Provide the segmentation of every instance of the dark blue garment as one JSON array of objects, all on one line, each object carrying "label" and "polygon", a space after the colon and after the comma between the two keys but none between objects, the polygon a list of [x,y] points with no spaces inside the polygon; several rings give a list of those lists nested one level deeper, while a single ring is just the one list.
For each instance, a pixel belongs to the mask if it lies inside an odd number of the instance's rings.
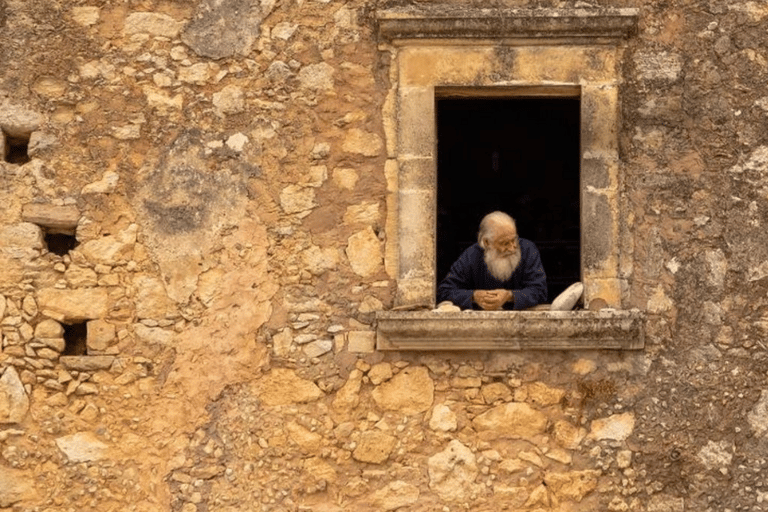
[{"label": "dark blue garment", "polygon": [[463,252],[457,261],[453,263],[449,272],[439,285],[437,292],[437,302],[450,301],[462,309],[482,309],[471,300],[475,290],[507,289],[513,291],[514,303],[505,303],[504,309],[522,310],[547,301],[546,275],[541,262],[539,252],[534,243],[528,240],[520,238],[521,262],[507,281],[500,281],[492,276],[484,262],[484,250],[476,243]]}]

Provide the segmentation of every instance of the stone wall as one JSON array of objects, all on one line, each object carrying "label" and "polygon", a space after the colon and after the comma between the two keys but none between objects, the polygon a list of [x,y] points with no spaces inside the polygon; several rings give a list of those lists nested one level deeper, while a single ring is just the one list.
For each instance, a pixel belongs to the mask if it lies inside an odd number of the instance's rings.
[{"label": "stone wall", "polygon": [[[391,56],[375,30],[377,3],[323,1],[281,2],[238,0],[0,1],[0,148],[6,161],[0,163],[0,369],[0,509],[18,511],[379,511],[755,511],[768,509],[768,489],[762,475],[768,465],[768,242],[767,32],[768,10],[759,2],[603,2],[602,7],[639,7],[639,31],[625,42],[620,87],[619,275],[626,284],[623,303],[646,312],[646,344],[642,351],[376,352],[375,312],[395,305],[399,269],[392,263],[399,239],[390,222],[398,170],[392,160]],[[586,8],[584,3],[509,2],[510,7]]]}]

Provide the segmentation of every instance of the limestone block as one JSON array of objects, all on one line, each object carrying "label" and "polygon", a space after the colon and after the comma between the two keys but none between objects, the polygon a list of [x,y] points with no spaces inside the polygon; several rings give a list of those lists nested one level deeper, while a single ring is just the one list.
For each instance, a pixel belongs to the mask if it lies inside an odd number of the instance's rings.
[{"label": "limestone block", "polygon": [[433,409],[429,422],[429,426],[432,430],[444,432],[453,431],[457,430],[457,418],[455,413],[445,404],[438,404]]},{"label": "limestone block", "polygon": [[279,357],[285,357],[290,354],[293,338],[290,329],[283,329],[283,330],[274,335],[272,339],[273,345],[273,353]]},{"label": "limestone block", "polygon": [[680,77],[683,67],[683,57],[679,54],[662,51],[660,52],[637,52],[634,57],[635,65],[639,78],[643,80],[654,80],[670,82],[676,81]]},{"label": "limestone block", "polygon": [[302,252],[302,261],[305,269],[313,275],[320,275],[326,272],[337,268],[339,261],[339,251],[334,247],[330,247],[322,248],[312,244],[309,248]]},{"label": "limestone block", "polygon": [[583,151],[589,155],[604,155],[614,159],[617,155],[618,147],[618,118],[619,110],[618,85],[602,85],[596,86],[585,86],[582,90],[582,127],[581,134]]},{"label": "limestone block", "polygon": [[321,339],[306,344],[302,349],[306,356],[311,358],[320,356],[329,352],[333,349],[333,339]]},{"label": "limestone block", "polygon": [[401,87],[399,93],[399,109],[397,141],[397,151],[399,159],[416,156],[430,158],[435,156],[436,129],[435,125],[434,94],[432,89],[428,87]]},{"label": "limestone block", "polygon": [[540,406],[544,406],[555,405],[560,403],[565,394],[565,390],[550,387],[543,383],[539,382],[534,382],[525,385],[523,389],[525,390],[527,402]]},{"label": "limestone block", "polygon": [[290,422],[286,424],[286,430],[290,438],[302,449],[304,453],[316,453],[321,450],[322,446],[323,438],[322,436],[303,427],[295,422]]},{"label": "limestone block", "polygon": [[88,353],[97,352],[101,352],[107,349],[116,339],[116,330],[114,325],[102,320],[98,319],[87,322],[87,345]]},{"label": "limestone block", "polygon": [[[621,308],[621,288],[619,279],[612,279],[608,278],[604,279],[594,278],[587,279],[585,275],[584,287],[584,301],[587,306],[594,300],[600,299],[604,300],[607,308]],[[648,311],[651,311],[649,307]]]},{"label": "limestone block", "polygon": [[171,344],[174,335],[172,331],[167,330],[160,327],[150,327],[139,323],[133,325],[133,331],[137,338],[149,345],[156,345],[167,346]]},{"label": "limestone block", "polygon": [[500,382],[494,382],[481,387],[481,393],[486,403],[491,404],[501,400],[504,401],[509,401],[512,396],[512,392],[508,386]]},{"label": "limestone block", "polygon": [[108,290],[103,288],[83,288],[71,290],[50,288],[39,290],[37,298],[39,310],[44,316],[66,323],[70,323],[106,317],[109,310],[109,301]]},{"label": "limestone block", "polygon": [[294,403],[302,403],[315,401],[323,396],[323,392],[311,381],[299,377],[291,369],[275,368],[252,384],[254,392],[266,406],[286,405]]},{"label": "limestone block", "polygon": [[316,206],[315,199],[315,191],[313,188],[296,185],[289,185],[280,192],[280,204],[286,214],[290,214],[301,213],[308,214],[308,211]]},{"label": "limestone block", "polygon": [[64,274],[67,283],[71,288],[92,287],[96,286],[98,282],[98,277],[96,273],[93,269],[86,267],[82,267],[71,263]]},{"label": "limestone block", "polygon": [[550,472],[546,472],[544,478],[547,488],[556,497],[562,501],[567,500],[579,502],[588,494],[597,487],[598,479],[601,473],[596,470],[588,470],[584,471],[574,471],[562,473]]},{"label": "limestone block", "polygon": [[33,132],[39,129],[45,123],[45,118],[42,114],[5,99],[0,106],[0,130],[6,135],[10,137],[27,137]]},{"label": "limestone block", "polygon": [[81,191],[82,194],[91,194],[110,193],[115,191],[119,182],[119,175],[113,171],[105,171],[100,180],[85,185]]},{"label": "limestone block", "polygon": [[0,467],[0,508],[9,508],[17,503],[27,501],[33,501],[39,499],[37,491],[34,484],[35,480],[34,475],[27,471],[12,469],[4,465]]},{"label": "limestone block", "polygon": [[513,402],[499,405],[476,417],[473,421],[474,426],[484,439],[509,438],[517,438],[530,439],[544,432],[547,422],[547,418],[544,414],[524,403]]},{"label": "limestone block", "polygon": [[135,245],[138,226],[133,224],[116,235],[109,235],[93,240],[86,241],[77,249],[90,262],[96,264],[112,265],[120,261],[130,260]]},{"label": "limestone block", "polygon": [[429,458],[428,462],[429,486],[434,491],[445,501],[457,501],[462,500],[472,492],[474,482],[479,473],[475,456],[470,449],[454,438],[445,449]]},{"label": "limestone block", "polygon": [[62,365],[66,370],[89,371],[107,370],[111,368],[115,360],[115,356],[105,355],[100,356],[61,356],[59,360]]},{"label": "limestone block", "polygon": [[591,421],[589,437],[598,440],[607,439],[617,441],[624,441],[632,434],[635,424],[635,416],[631,413],[622,413]]},{"label": "limestone block", "polygon": [[427,369],[420,367],[408,367],[402,370],[391,379],[376,387],[372,392],[372,396],[377,405],[383,409],[399,411],[407,416],[427,411],[432,406],[434,395],[434,384]]},{"label": "limestone block", "polygon": [[28,257],[38,251],[42,250],[44,246],[42,231],[38,225],[31,223],[26,222],[4,226],[0,230],[0,251],[7,253],[10,257],[21,258]]},{"label": "limestone block", "polygon": [[93,434],[89,432],[81,432],[61,437],[55,440],[57,447],[62,451],[69,461],[74,463],[100,460],[108,457],[108,452],[109,446],[100,440]]},{"label": "limestone block", "polygon": [[236,114],[244,111],[245,107],[245,93],[241,88],[235,85],[227,85],[220,91],[213,94],[212,101],[218,115]]},{"label": "limestone block", "polygon": [[164,318],[176,309],[175,303],[169,298],[164,285],[160,279],[151,276],[139,275],[134,278],[136,312],[137,318],[153,318],[157,319]]},{"label": "limestone block", "polygon": [[60,354],[65,350],[66,346],[66,341],[60,337],[54,338],[36,338],[36,340],[43,344],[47,347],[59,353]]},{"label": "limestone block", "polygon": [[323,62],[302,67],[298,74],[298,79],[302,87],[314,90],[331,90],[334,86],[334,81],[333,77],[335,70],[332,65]]},{"label": "limestone block", "polygon": [[685,512],[686,508],[685,503],[685,498],[681,497],[673,496],[661,493],[663,494],[656,494],[651,497],[645,509],[646,512]]},{"label": "limestone block", "polygon": [[270,35],[274,38],[285,40],[289,40],[294,33],[295,33],[298,28],[298,25],[294,23],[284,22],[280,22],[275,25],[272,29]]},{"label": "limestone block", "polygon": [[581,299],[584,290],[584,286],[580,281],[571,285],[553,300],[549,311],[567,311],[572,310],[577,303]]},{"label": "limestone block", "polygon": [[76,205],[55,205],[39,203],[27,203],[22,208],[22,219],[26,222],[28,222],[42,226],[58,232],[73,233],[78,224],[81,214]]},{"label": "limestone block", "polygon": [[560,420],[555,422],[553,429],[553,434],[556,441],[563,447],[567,449],[575,449],[579,446],[581,442],[586,436],[586,430],[576,426],[565,420]]},{"label": "limestone block", "polygon": [[184,98],[181,93],[172,96],[157,88],[152,86],[147,85],[142,88],[142,91],[146,98],[147,103],[149,107],[157,109],[159,114],[166,114],[172,111],[179,111],[183,108]]},{"label": "limestone block", "polygon": [[363,432],[357,445],[351,456],[358,461],[376,464],[380,464],[386,461],[397,443],[397,438],[379,431],[368,431]]},{"label": "limestone block", "polygon": [[337,480],[337,474],[333,467],[320,457],[311,457],[303,461],[303,468],[305,473],[312,475],[319,480],[324,480],[328,482],[333,482]]},{"label": "limestone block", "polygon": [[331,179],[334,184],[341,189],[350,190],[354,189],[359,179],[359,176],[356,170],[351,168],[344,168],[340,167],[333,170]]},{"label": "limestone block", "polygon": [[248,55],[259,36],[262,22],[268,16],[277,2],[266,2],[254,3],[249,0],[205,0],[200,2],[191,22],[184,29],[181,38],[196,54],[214,59],[220,59],[237,55]]},{"label": "limestone block", "polygon": [[348,258],[353,271],[362,277],[369,277],[376,273],[382,269],[383,260],[381,243],[371,227],[369,226],[349,237],[347,247],[345,252]]},{"label": "limestone block", "polygon": [[354,353],[372,353],[375,349],[375,331],[351,331],[347,334],[348,344],[347,351]]},{"label": "limestone block", "polygon": [[36,301],[32,295],[26,295],[23,300],[21,309],[24,315],[28,318],[32,318],[36,316],[39,310]]},{"label": "limestone block", "polygon": [[706,445],[697,453],[697,459],[706,467],[711,470],[718,470],[724,473],[727,472],[732,462],[735,449],[735,447],[732,441],[722,441],[716,442],[709,440]]},{"label": "limestone block", "polygon": [[368,372],[367,375],[370,381],[374,385],[378,385],[385,381],[390,379],[393,375],[392,368],[390,364],[386,362],[382,362],[373,365]]},{"label": "limestone block", "polygon": [[7,306],[6,298],[2,295],[0,295],[0,321],[5,315],[5,314]]},{"label": "limestone block", "polygon": [[34,336],[37,338],[59,338],[63,337],[64,329],[60,323],[51,319],[44,319],[35,327]]},{"label": "limestone block", "polygon": [[26,415],[29,408],[30,402],[26,392],[17,372],[13,366],[8,366],[0,379],[0,423],[20,423]]},{"label": "limestone block", "polygon": [[346,132],[345,138],[342,144],[342,149],[346,152],[370,157],[379,156],[383,148],[383,143],[381,137],[377,134],[361,130],[357,128],[353,128]]},{"label": "limestone block", "polygon": [[446,85],[456,85],[477,84],[478,78],[501,70],[494,64],[498,60],[491,45],[482,47],[474,46],[457,47],[408,47],[401,50],[398,59],[400,66],[399,71],[401,87],[423,86],[424,87],[437,84]]},{"label": "limestone block", "polygon": [[363,375],[360,370],[354,369],[350,373],[345,384],[339,389],[332,403],[333,409],[337,412],[348,412],[355,408],[359,402],[359,393],[361,388]]},{"label": "limestone block", "polygon": [[380,205],[378,201],[367,201],[357,204],[348,206],[344,215],[343,220],[345,224],[354,224],[358,223],[362,224],[375,225],[379,223],[381,219],[380,209]]},{"label": "limestone block", "polygon": [[763,438],[768,437],[768,390],[763,389],[761,392],[760,398],[747,415],[748,422],[752,430],[757,437]]},{"label": "limestone block", "polygon": [[389,511],[401,509],[406,509],[418,501],[420,493],[418,487],[400,480],[397,480],[376,491],[365,501],[371,505],[377,510],[384,511]]},{"label": "limestone block", "polygon": [[82,26],[90,26],[95,24],[98,22],[100,15],[100,10],[98,7],[86,6],[76,6],[72,8],[72,19],[78,24]]},{"label": "limestone block", "polygon": [[129,35],[144,33],[154,36],[158,36],[170,38],[176,38],[184,25],[184,21],[177,21],[169,15],[150,12],[137,12],[127,15],[124,26],[124,32]]}]

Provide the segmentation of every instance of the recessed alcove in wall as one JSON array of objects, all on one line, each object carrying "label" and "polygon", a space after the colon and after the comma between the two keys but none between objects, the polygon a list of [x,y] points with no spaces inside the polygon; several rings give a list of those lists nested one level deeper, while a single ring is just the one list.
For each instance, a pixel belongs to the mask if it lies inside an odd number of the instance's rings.
[{"label": "recessed alcove in wall", "polygon": [[48,251],[59,256],[63,256],[67,254],[78,246],[78,242],[74,234],[55,232],[51,232],[47,229],[43,227],[45,245]]},{"label": "recessed alcove in wall", "polygon": [[5,134],[3,134],[5,138],[5,149],[3,157],[4,161],[9,163],[21,165],[30,161],[28,153],[28,148],[30,139],[29,135],[23,136],[12,136]]},{"label": "recessed alcove in wall", "polygon": [[63,337],[66,344],[62,355],[73,356],[87,355],[87,322],[76,322],[68,324],[63,324],[64,332]]},{"label": "recessed alcove in wall", "polygon": [[80,212],[76,205],[55,205],[44,203],[28,203],[22,207],[22,220],[35,224],[42,230],[46,250],[62,257],[75,248],[79,243],[76,237],[77,228],[80,218]]}]

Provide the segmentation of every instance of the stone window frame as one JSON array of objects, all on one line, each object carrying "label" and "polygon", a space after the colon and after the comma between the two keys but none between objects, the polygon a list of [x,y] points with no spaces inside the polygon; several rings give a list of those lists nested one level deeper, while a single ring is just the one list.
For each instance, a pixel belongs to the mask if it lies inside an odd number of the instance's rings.
[{"label": "stone window frame", "polygon": [[[624,309],[626,284],[620,272],[623,263],[619,242],[621,167],[618,151],[620,124],[619,86],[624,43],[637,29],[638,9],[484,9],[433,5],[388,9],[376,12],[380,50],[389,54],[391,87],[384,109],[387,150],[388,204],[386,265],[398,283],[394,309],[377,313],[377,348],[381,350],[540,349],[602,348],[639,349],[644,346],[644,312]],[[585,311],[468,312],[446,313],[427,311],[435,307],[436,269],[436,143],[435,98],[448,96],[511,97],[518,95],[581,97],[581,264]],[[600,304],[603,308],[592,312],[588,307]]]}]

